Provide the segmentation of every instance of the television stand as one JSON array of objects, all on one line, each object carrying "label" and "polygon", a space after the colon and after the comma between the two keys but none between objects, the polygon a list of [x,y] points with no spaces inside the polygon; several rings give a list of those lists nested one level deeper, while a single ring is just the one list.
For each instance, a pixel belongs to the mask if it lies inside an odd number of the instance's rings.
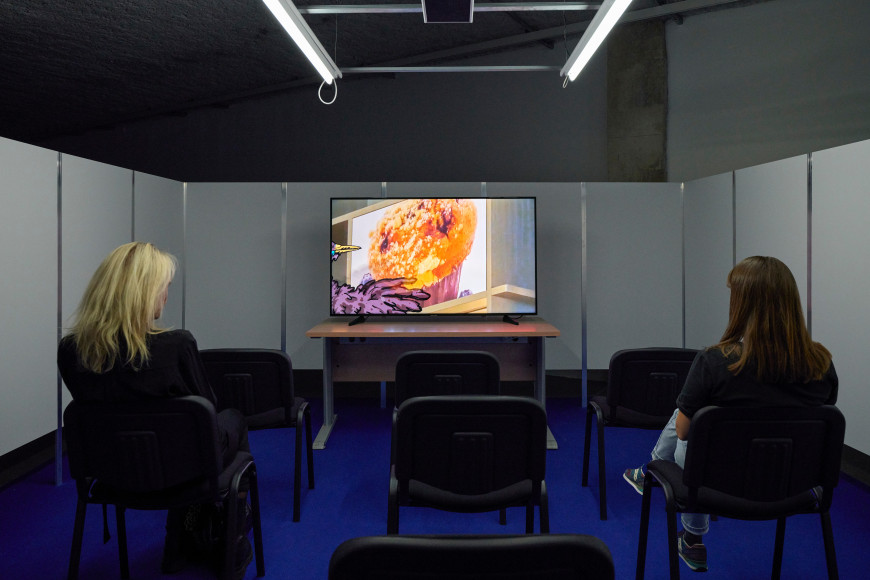
[{"label": "television stand", "polygon": [[517,319],[511,318],[508,314],[504,314],[502,320],[503,322],[515,325],[519,325],[519,323]]},{"label": "television stand", "polygon": [[[531,381],[534,386],[534,397],[542,404],[546,404],[544,338],[560,336],[561,331],[538,317],[526,317],[509,325],[497,320],[487,321],[479,318],[468,320],[445,317],[434,320],[411,316],[401,318],[392,316],[383,321],[376,319],[357,326],[350,326],[342,319],[327,319],[306,332],[309,338],[323,339],[323,424],[313,444],[314,449],[323,449],[335,423],[334,382],[381,382],[394,381],[396,362],[403,353],[413,350],[484,350],[493,354],[499,361],[501,379],[505,381]],[[558,448],[555,439],[548,432],[548,449]]]},{"label": "television stand", "polygon": [[348,326],[352,326],[363,323],[366,319],[365,315],[360,315],[349,322],[348,321]]}]

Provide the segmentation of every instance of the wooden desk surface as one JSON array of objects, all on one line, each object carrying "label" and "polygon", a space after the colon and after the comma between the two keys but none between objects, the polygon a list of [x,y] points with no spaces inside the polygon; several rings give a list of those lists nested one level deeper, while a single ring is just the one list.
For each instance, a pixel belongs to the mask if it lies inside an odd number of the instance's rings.
[{"label": "wooden desk surface", "polygon": [[393,319],[369,321],[351,326],[347,326],[351,318],[333,318],[325,320],[306,332],[306,336],[311,338],[410,337],[441,337],[445,336],[464,337],[560,337],[560,331],[552,325],[537,317],[521,318],[516,325],[497,320],[471,320],[467,319],[455,320],[448,317],[431,320],[422,320],[409,316],[400,320]]}]

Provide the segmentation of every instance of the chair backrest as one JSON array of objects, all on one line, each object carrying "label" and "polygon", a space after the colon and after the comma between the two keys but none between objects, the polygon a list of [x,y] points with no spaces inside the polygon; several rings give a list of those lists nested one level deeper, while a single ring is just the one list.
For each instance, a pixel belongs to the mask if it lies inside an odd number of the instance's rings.
[{"label": "chair backrest", "polygon": [[495,356],[486,351],[440,350],[409,351],[398,358],[396,369],[396,386],[395,403],[397,407],[405,400],[413,397],[437,395],[498,395],[500,391],[499,363]]},{"label": "chair backrest", "polygon": [[371,536],[350,539],[339,545],[333,554],[329,566],[328,580],[419,580],[436,578],[450,580],[492,579],[539,580],[613,579],[615,575],[612,557],[609,550],[602,540],[592,536],[577,534],[543,534],[519,536]]},{"label": "chair backrest", "polygon": [[805,408],[765,408],[705,407],[694,415],[690,425],[683,480],[689,491],[691,501],[698,497],[718,497],[723,494],[751,502],[751,510],[761,516],[768,505],[773,511],[790,502],[800,505],[817,502],[823,512],[829,509],[834,487],[838,484],[846,421],[841,412],[832,405]]},{"label": "chair backrest", "polygon": [[691,349],[658,347],[654,348],[629,349],[616,352],[611,358],[609,370],[607,392],[607,402],[611,409],[611,414],[616,422],[623,422],[640,427],[659,428],[666,424],[676,407],[676,399],[684,384],[690,368],[699,351]]},{"label": "chair backrest", "polygon": [[72,401],[64,411],[64,434],[66,438],[71,476],[80,484],[98,482],[119,492],[145,494],[187,487],[203,489],[208,493],[216,493],[222,466],[216,415],[213,405],[204,397],[189,396],[176,398],[156,399],[133,404]]},{"label": "chair backrest", "polygon": [[526,397],[487,396],[420,396],[406,400],[399,408],[396,420],[396,445],[395,474],[401,489],[412,480],[454,494],[468,495],[485,494],[524,482],[539,486],[545,475],[547,426],[545,409],[537,400]]},{"label": "chair backrest", "polygon": [[200,351],[209,381],[215,393],[218,411],[228,408],[235,408],[242,412],[250,429],[290,425],[293,420],[292,410],[295,397],[291,359],[284,351],[269,349],[208,349]]}]

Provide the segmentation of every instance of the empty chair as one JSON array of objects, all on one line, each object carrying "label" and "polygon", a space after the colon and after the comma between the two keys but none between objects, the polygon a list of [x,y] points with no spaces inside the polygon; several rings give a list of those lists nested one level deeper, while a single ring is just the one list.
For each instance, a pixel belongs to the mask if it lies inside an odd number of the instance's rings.
[{"label": "empty chair", "polygon": [[419,396],[442,395],[498,395],[500,391],[499,363],[495,356],[486,351],[440,350],[409,351],[401,355],[397,361],[395,383],[396,387],[395,402],[396,408],[407,398]]},{"label": "empty chair", "polygon": [[224,546],[223,578],[231,578],[234,570],[236,531],[245,515],[243,505],[238,499],[243,476],[247,482],[251,502],[257,571],[258,577],[265,574],[256,468],[252,455],[244,451],[238,452],[233,462],[224,469],[218,442],[217,416],[213,405],[202,396],[186,396],[127,404],[70,402],[64,413],[64,432],[67,441],[70,471],[75,481],[78,495],[68,577],[75,580],[78,576],[87,504],[115,504],[121,577],[129,578],[125,509],[160,510],[180,508],[197,503],[223,502],[227,516]]},{"label": "empty chair", "polygon": [[217,398],[219,411],[229,407],[239,409],[245,417],[249,430],[277,428],[295,428],[293,498],[293,522],[300,520],[301,490],[302,426],[305,426],[308,484],[309,489],[314,489],[314,474],[311,417],[309,405],[305,399],[295,396],[291,359],[284,351],[268,349],[207,349],[200,352],[210,382]]},{"label": "empty chair", "polygon": [[644,575],[651,495],[654,487],[663,488],[666,503],[670,578],[679,578],[677,543],[677,512],[704,513],[744,520],[777,520],[772,577],[780,578],[786,518],[794,514],[818,513],[820,517],[829,579],[838,577],[830,515],[834,487],[838,484],[845,427],[844,416],[835,406],[826,406],[804,408],[766,408],[704,407],[693,416],[690,424],[684,470],[672,461],[656,460],[647,464],[644,482],[636,577],[640,580]]},{"label": "empty chair", "polygon": [[539,505],[541,533],[547,533],[549,528],[545,475],[547,430],[546,411],[537,400],[524,397],[482,396],[433,396],[408,399],[398,409],[396,421],[396,456],[391,468],[388,510],[388,533],[399,533],[399,506],[422,506],[457,512],[483,512],[518,506],[526,507],[526,533],[534,531],[534,506]]},{"label": "empty chair", "polygon": [[597,442],[600,520],[607,520],[604,427],[628,427],[659,430],[664,428],[676,408],[676,399],[682,388],[689,370],[698,351],[693,349],[667,348],[622,349],[611,356],[606,395],[589,397],[586,416],[582,476],[582,486],[588,486],[589,462],[593,416],[597,425]]},{"label": "empty chair", "polygon": [[592,536],[575,534],[556,534],[552,535],[454,536],[371,536],[350,539],[339,545],[330,559],[328,580],[417,580],[437,578],[445,580],[482,578],[520,580],[612,580],[615,576],[613,560],[609,550],[602,540]]},{"label": "empty chair", "polygon": [[[440,395],[498,395],[500,391],[500,374],[498,360],[491,353],[483,351],[443,350],[408,351],[399,357],[396,367],[394,425],[396,411],[403,401],[412,397]],[[393,434],[391,458],[395,457],[395,428]]]}]

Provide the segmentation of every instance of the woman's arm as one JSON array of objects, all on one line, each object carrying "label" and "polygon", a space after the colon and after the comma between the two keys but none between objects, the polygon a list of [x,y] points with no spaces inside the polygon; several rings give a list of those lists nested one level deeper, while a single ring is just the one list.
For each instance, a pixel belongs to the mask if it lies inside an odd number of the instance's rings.
[{"label": "woman's arm", "polygon": [[676,432],[678,439],[682,440],[686,440],[688,435],[691,419],[687,416],[681,411],[679,411],[676,420],[675,424]]}]

